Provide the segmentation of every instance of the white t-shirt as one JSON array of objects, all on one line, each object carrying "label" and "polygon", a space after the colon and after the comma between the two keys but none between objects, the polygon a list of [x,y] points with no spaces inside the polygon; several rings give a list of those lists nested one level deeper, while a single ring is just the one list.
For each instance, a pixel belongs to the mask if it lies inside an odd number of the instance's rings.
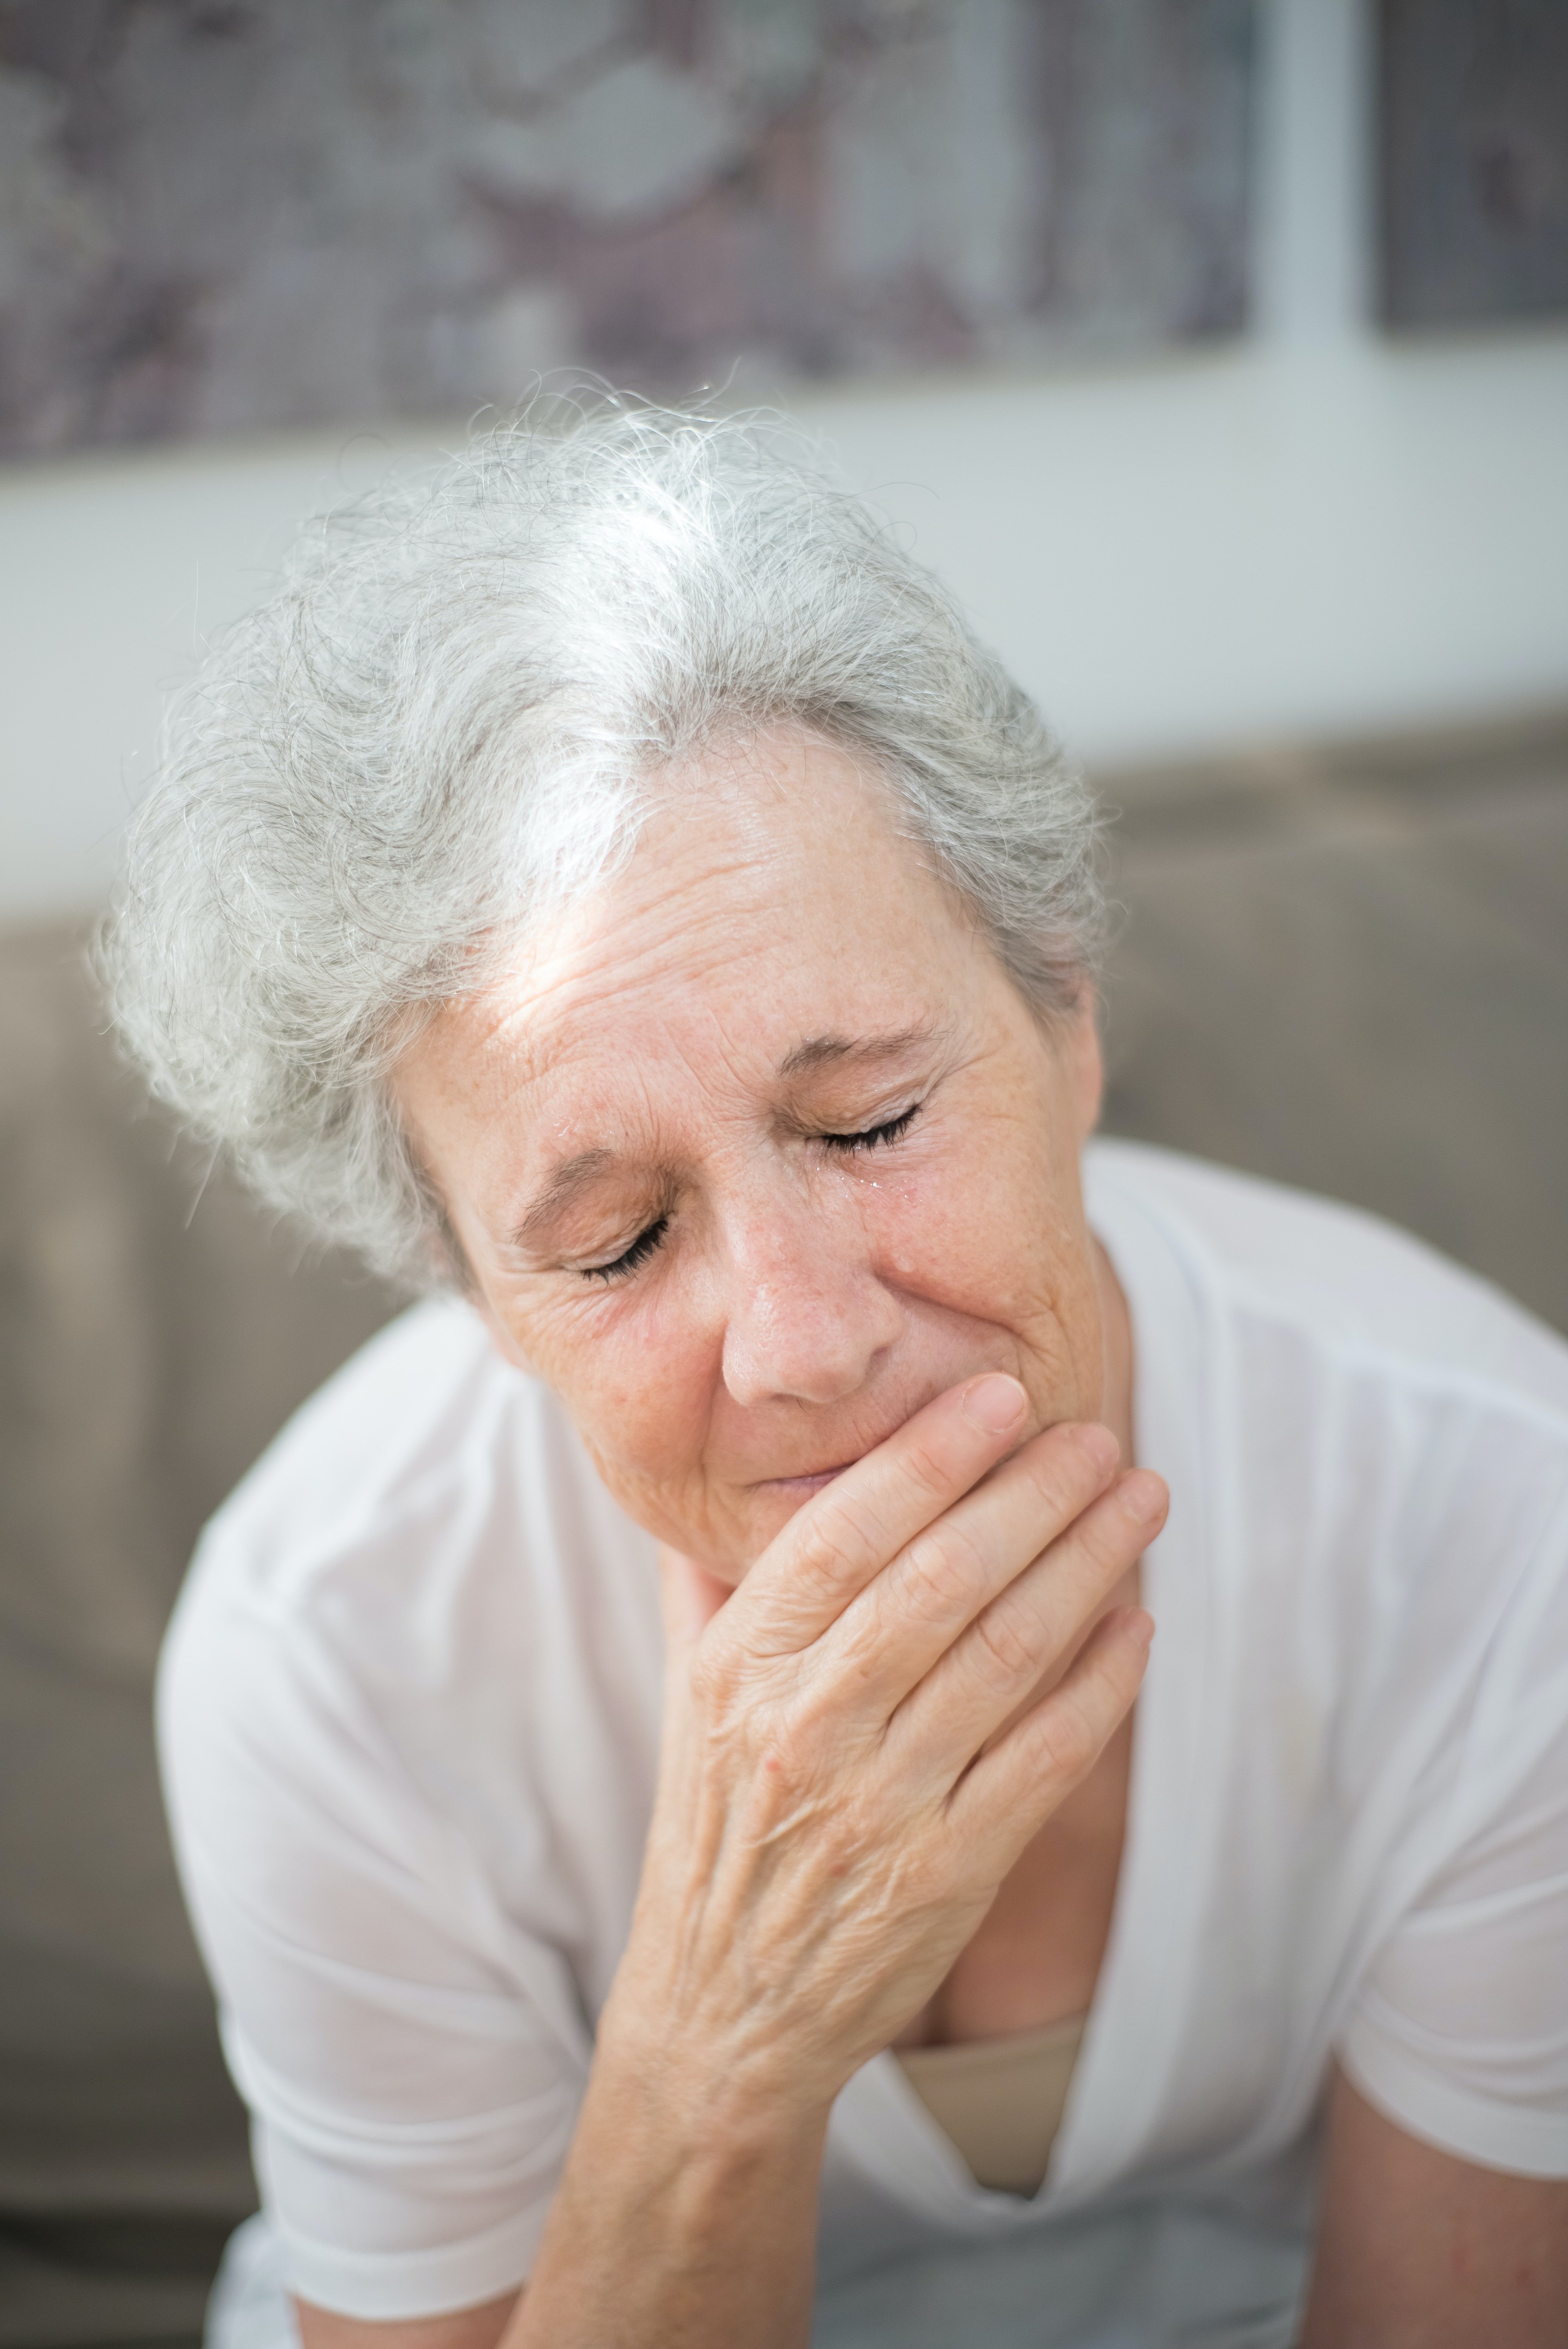
[{"label": "white t-shirt", "polygon": [[[1129,1828],[1110,1943],[1047,2183],[1032,2202],[980,2189],[887,2054],[865,2066],[835,2106],[822,2188],[819,2342],[950,2343],[984,2310],[986,2342],[1286,2340],[1309,2241],[1315,2121],[1331,2057],[1401,2127],[1473,2162],[1568,2177],[1568,1347],[1489,1288],[1368,1217],[1161,1152],[1103,1143],[1088,1154],[1088,1211],[1127,1290],[1135,1338],[1138,1456],[1170,1481],[1170,1523],[1144,1563],[1158,1636],[1137,1713]],[[465,1305],[418,1307],[368,1345],[294,1421],[208,1528],[171,1630],[160,1692],[166,1775],[185,1881],[221,1997],[229,2058],[254,2116],[263,2191],[301,2296],[362,2318],[403,2318],[481,2302],[525,2280],[574,2123],[601,2010],[629,1928],[656,1764],[661,1649],[652,1542],[608,1498],[553,1395],[500,1361]]]}]

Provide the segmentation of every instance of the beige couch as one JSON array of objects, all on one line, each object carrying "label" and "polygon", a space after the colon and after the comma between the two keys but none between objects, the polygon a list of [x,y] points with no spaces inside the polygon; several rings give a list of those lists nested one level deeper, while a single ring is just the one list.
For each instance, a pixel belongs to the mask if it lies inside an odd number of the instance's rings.
[{"label": "beige couch", "polygon": [[159,1640],[198,1527],[294,1405],[393,1309],[389,1296],[333,1266],[300,1269],[297,1247],[267,1227],[220,1175],[208,1183],[162,1119],[146,1115],[99,1030],[76,934],[53,931],[0,940],[0,2343],[7,2349],[194,2337],[222,2237],[253,2204],[244,2120],[218,2054],[210,1998],[178,1895],[156,1787],[149,1701]]},{"label": "beige couch", "polygon": [[[394,1308],[390,1297],[333,1263],[312,1265],[146,1113],[99,1032],[74,935],[52,930],[0,943],[0,2349],[192,2341],[222,2237],[253,2200],[242,2116],[221,2067],[209,1996],[180,1906],[156,1791],[148,1705],[157,1646],[198,1526],[291,1409]],[[1111,1125],[1360,1200],[1419,1228],[1567,1326],[1568,725],[1486,738],[1259,761],[1123,781],[1121,895],[1129,913],[1110,1004]]]}]

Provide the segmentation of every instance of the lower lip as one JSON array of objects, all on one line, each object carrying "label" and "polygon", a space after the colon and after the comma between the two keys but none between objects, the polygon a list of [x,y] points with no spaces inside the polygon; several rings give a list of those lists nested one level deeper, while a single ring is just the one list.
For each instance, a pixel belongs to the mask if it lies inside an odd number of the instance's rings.
[{"label": "lower lip", "polygon": [[833,1481],[853,1463],[846,1463],[835,1468],[804,1476],[760,1480],[758,1489],[799,1498],[810,1497]]}]

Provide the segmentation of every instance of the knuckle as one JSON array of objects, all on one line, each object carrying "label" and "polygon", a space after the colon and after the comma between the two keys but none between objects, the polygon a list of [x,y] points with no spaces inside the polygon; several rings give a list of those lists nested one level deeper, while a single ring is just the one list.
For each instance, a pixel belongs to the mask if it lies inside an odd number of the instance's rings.
[{"label": "knuckle", "polygon": [[1102,1739],[1078,1702],[1059,1699],[1046,1705],[1037,1726],[1037,1749],[1043,1766],[1050,1775],[1070,1782],[1084,1775],[1098,1754]]},{"label": "knuckle", "polygon": [[792,1749],[804,1756],[807,1751],[829,1753],[842,1742],[844,1729],[842,1695],[839,1673],[825,1671],[795,1689],[789,1702],[788,1734]]},{"label": "knuckle", "polygon": [[1143,1546],[1141,1532],[1123,1509],[1114,1505],[1114,1496],[1109,1496],[1109,1505],[1087,1512],[1081,1523],[1081,1548],[1097,1581],[1123,1573]]},{"label": "knuckle", "polygon": [[687,1668],[689,1694],[699,1711],[710,1719],[722,1720],[733,1713],[740,1697],[743,1677],[741,1661],[727,1644],[704,1642],[692,1654]]},{"label": "knuckle", "polygon": [[957,1485],[952,1467],[929,1435],[913,1435],[900,1453],[899,1465],[902,1475],[924,1496],[938,1502],[952,1498]]},{"label": "knuckle", "polygon": [[956,1855],[938,1847],[934,1849],[922,1838],[900,1853],[896,1870],[895,1897],[905,1914],[925,1915],[944,1909],[951,1899]]},{"label": "knuckle", "polygon": [[958,1526],[945,1525],[923,1532],[906,1546],[901,1557],[898,1581],[902,1595],[937,1612],[945,1613],[971,1592],[984,1565],[974,1540]]},{"label": "knuckle", "polygon": [[877,1528],[870,1511],[857,1506],[852,1497],[829,1490],[812,1512],[810,1524],[803,1527],[800,1547],[792,1565],[791,1578],[817,1599],[830,1599],[841,1594],[845,1585],[856,1577],[862,1560],[876,1550]]},{"label": "knuckle", "polygon": [[849,1806],[840,1804],[829,1808],[819,1822],[815,1839],[820,1865],[830,1878],[843,1878],[861,1868],[876,1847],[876,1837],[865,1823]]},{"label": "knuckle", "polygon": [[711,1710],[727,1676],[727,1671],[710,1650],[699,1648],[687,1664],[687,1681],[691,1696],[704,1711]]},{"label": "knuckle", "polygon": [[758,1842],[775,1842],[784,1837],[803,1852],[810,1849],[832,1875],[847,1873],[849,1861],[862,1857],[867,1847],[865,1822],[841,1775],[806,1726],[772,1723],[752,1755],[747,1779],[746,1811]]},{"label": "knuckle", "polygon": [[1049,1442],[1030,1458],[1029,1472],[1039,1499],[1052,1515],[1065,1521],[1078,1513],[1102,1485],[1104,1480],[1085,1447],[1066,1438],[1065,1431],[1052,1431],[1052,1435],[1062,1434],[1064,1440]]},{"label": "knuckle", "polygon": [[850,1610],[841,1619],[837,1652],[838,1670],[835,1681],[835,1702],[841,1691],[852,1700],[855,1692],[882,1680],[887,1659],[890,1625],[886,1600],[879,1593],[866,1608]]},{"label": "knuckle", "polygon": [[1042,1661],[1037,1643],[1028,1636],[1028,1629],[1014,1609],[993,1608],[978,1618],[974,1627],[975,1651],[977,1661],[989,1678],[1006,1686],[1039,1675]]},{"label": "knuckle", "polygon": [[796,1722],[769,1722],[759,1743],[758,1756],[760,1772],[775,1794],[794,1797],[814,1775],[815,1756],[811,1740]]}]

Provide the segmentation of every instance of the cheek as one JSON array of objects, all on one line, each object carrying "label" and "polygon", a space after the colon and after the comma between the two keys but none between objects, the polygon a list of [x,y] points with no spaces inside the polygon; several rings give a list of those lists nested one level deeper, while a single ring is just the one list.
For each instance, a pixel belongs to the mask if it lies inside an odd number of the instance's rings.
[{"label": "cheek", "polygon": [[1101,1322],[1089,1237],[1084,1224],[1075,1154],[1057,1164],[1038,1123],[989,1122],[973,1144],[934,1151],[928,1164],[902,1180],[877,1185],[871,1213],[882,1277],[920,1302],[1002,1331],[1021,1350],[1020,1368],[1045,1419],[1093,1413],[1099,1408]]},{"label": "cheek", "polygon": [[504,1316],[507,1330],[525,1366],[559,1394],[609,1485],[621,1497],[687,1482],[701,1457],[709,1408],[712,1351],[663,1298],[629,1291],[594,1297],[589,1309],[531,1310],[514,1299]]},{"label": "cheek", "polygon": [[891,1278],[912,1283],[934,1304],[1014,1328],[1053,1308],[1066,1260],[1077,1254],[1056,1206],[1052,1173],[1037,1134],[1021,1123],[995,1119],[970,1132],[934,1133],[929,1154],[896,1181],[877,1183],[867,1199],[878,1253]]}]

